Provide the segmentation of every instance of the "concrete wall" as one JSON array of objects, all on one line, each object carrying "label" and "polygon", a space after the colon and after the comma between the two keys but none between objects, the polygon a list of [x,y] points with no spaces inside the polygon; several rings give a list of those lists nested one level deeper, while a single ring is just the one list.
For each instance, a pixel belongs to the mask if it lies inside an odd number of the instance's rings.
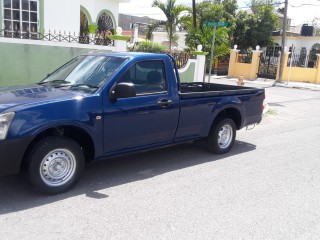
[{"label": "concrete wall", "polygon": [[229,63],[228,76],[229,78],[234,77],[238,78],[241,74],[245,79],[253,80],[257,79],[257,77],[259,66],[259,62],[260,58],[259,57],[262,52],[260,51],[253,51],[251,63],[242,63],[238,62],[238,55],[240,50],[234,50],[234,49],[231,51]]},{"label": "concrete wall", "polygon": [[295,67],[289,68],[291,67],[286,67],[284,68],[283,77],[283,81],[288,81],[301,82],[305,82],[316,83],[316,79],[318,70],[313,68],[305,68]]},{"label": "concrete wall", "polygon": [[192,52],[198,57],[195,59],[189,59],[185,67],[181,69],[178,70],[181,82],[201,82],[204,80],[205,64],[206,54],[207,56],[208,52],[202,52],[202,45],[199,45],[196,52]]},{"label": "concrete wall", "polygon": [[18,85],[37,82],[43,79],[48,74],[69,60],[77,56],[93,50],[106,50],[110,51],[115,49],[114,48],[96,45],[87,45],[64,43],[56,43],[43,41],[39,41],[15,39],[10,39],[10,43],[6,38],[0,38],[0,86]]},{"label": "concrete wall", "polygon": [[[153,32],[152,35],[152,41],[155,42],[162,44],[162,42],[167,42],[169,41],[167,32]],[[177,41],[178,45],[177,48],[180,50],[184,50],[182,49],[186,48],[185,40],[186,38],[186,33],[184,32],[177,32],[179,33],[175,33],[179,36],[178,43]]]},{"label": "concrete wall", "polygon": [[229,76],[228,74],[228,77],[239,77],[241,75],[246,79],[250,79],[249,72],[250,74],[251,64],[249,63],[236,63],[236,64],[233,74]]},{"label": "concrete wall", "polygon": [[[317,68],[312,68],[292,67],[288,66],[285,64],[283,72],[283,76],[282,77],[283,81],[284,81],[307,82],[320,84],[320,55],[318,55],[317,62]],[[286,63],[288,60],[289,53],[285,53],[284,63],[285,62]],[[279,80],[279,67],[278,69],[277,76],[277,80]]]},{"label": "concrete wall", "polygon": [[[237,62],[239,50],[232,50],[230,57],[229,66],[228,77],[234,77],[238,78],[241,74],[245,79],[253,80],[257,78],[258,69],[259,65],[259,57],[261,53],[260,51],[253,51],[252,61],[251,64],[247,63],[241,63]],[[320,83],[320,55],[318,55],[317,61],[316,68],[291,67],[285,64],[284,69],[283,75],[282,77],[283,81],[309,82],[310,83]],[[289,51],[285,55],[284,63],[288,62]],[[278,69],[277,76],[277,81],[279,78],[279,67]]]},{"label": "concrete wall", "polygon": [[179,75],[181,83],[182,82],[191,82],[195,81],[196,62],[196,60],[192,60],[190,58],[185,68],[179,70]]}]

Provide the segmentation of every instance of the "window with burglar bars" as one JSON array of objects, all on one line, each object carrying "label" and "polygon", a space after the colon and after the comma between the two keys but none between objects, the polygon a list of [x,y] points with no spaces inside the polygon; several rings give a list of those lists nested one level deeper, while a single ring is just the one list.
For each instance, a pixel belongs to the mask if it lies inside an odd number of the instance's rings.
[{"label": "window with burglar bars", "polygon": [[[4,28],[6,37],[18,37],[34,33],[35,35],[38,31],[38,0],[3,0],[4,18]],[[25,36],[28,37],[30,36]]]}]

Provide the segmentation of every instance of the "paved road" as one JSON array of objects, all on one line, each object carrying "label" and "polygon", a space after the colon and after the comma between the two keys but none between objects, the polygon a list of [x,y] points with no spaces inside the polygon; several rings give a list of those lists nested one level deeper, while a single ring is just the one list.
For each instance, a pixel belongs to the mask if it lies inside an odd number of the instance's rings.
[{"label": "paved road", "polygon": [[238,133],[236,144],[230,153],[222,156],[212,155],[205,150],[201,144],[187,144],[163,150],[159,150],[89,165],[80,183],[70,192],[56,196],[44,196],[31,191],[29,185],[20,177],[12,177],[0,178],[0,239],[183,239],[319,239],[320,231],[320,92],[275,87],[266,89],[267,97],[271,110],[260,125],[250,131],[242,130]]}]

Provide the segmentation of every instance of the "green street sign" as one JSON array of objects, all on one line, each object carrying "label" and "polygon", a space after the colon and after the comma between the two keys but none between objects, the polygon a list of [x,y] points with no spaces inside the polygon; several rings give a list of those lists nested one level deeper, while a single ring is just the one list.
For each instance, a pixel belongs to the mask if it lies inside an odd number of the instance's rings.
[{"label": "green street sign", "polygon": [[228,23],[224,22],[207,22],[204,24],[208,27],[227,27],[228,25]]},{"label": "green street sign", "polygon": [[213,31],[213,35],[211,51],[210,62],[209,75],[209,79],[208,80],[210,84],[211,73],[212,69],[213,57],[214,49],[216,34],[216,28],[219,27],[227,27],[228,25],[228,23],[222,22],[207,22],[204,24],[208,27],[214,27]]}]

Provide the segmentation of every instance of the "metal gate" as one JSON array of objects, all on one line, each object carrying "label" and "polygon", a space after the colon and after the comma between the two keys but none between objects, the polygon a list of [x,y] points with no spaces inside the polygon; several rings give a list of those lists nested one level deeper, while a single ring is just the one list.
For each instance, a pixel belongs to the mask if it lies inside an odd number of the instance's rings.
[{"label": "metal gate", "polygon": [[281,47],[280,46],[277,46],[273,47],[267,47],[260,56],[260,61],[259,66],[258,77],[261,78],[276,79],[277,70],[278,68],[279,56],[281,51]]},{"label": "metal gate", "polygon": [[225,55],[227,56],[220,57],[218,58],[217,65],[217,70],[216,72],[218,76],[223,76],[228,75],[228,71],[229,65],[230,55]]}]

